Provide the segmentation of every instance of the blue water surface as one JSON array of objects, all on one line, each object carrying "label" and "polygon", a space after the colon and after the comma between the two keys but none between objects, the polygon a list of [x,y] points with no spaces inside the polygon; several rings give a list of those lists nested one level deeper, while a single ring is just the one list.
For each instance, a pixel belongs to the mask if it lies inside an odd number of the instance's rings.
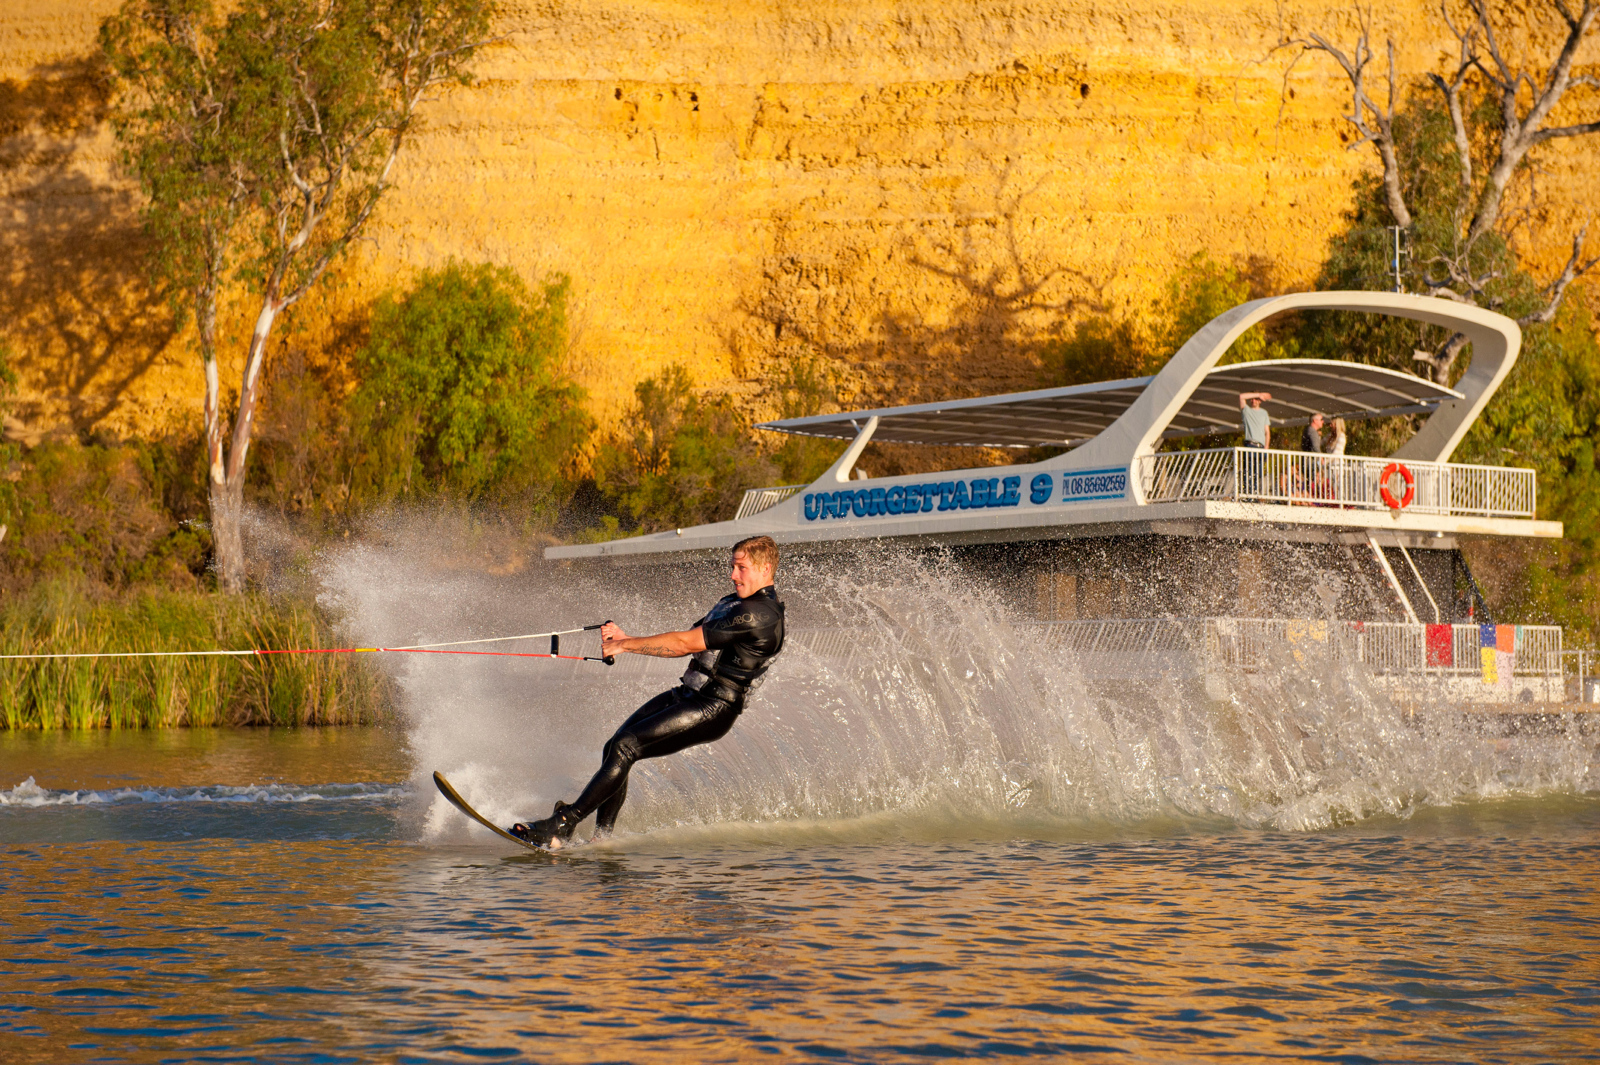
[{"label": "blue water surface", "polygon": [[1600,796],[1551,794],[1460,805],[1316,834],[1265,832],[1172,820],[1106,830],[1042,822],[941,824],[910,834],[848,823],[727,826],[641,834],[552,856],[485,842],[427,846],[407,812],[412,768],[393,736],[357,733],[7,742],[1,749],[0,890],[0,1057],[9,1062],[728,1061],[880,1061],[1036,1058],[1099,1061],[1571,1061],[1600,1058]]}]

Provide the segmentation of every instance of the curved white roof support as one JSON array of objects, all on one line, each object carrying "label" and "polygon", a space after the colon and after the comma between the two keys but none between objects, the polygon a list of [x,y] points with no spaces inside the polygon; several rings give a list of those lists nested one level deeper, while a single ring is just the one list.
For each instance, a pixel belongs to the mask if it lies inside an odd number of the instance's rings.
[{"label": "curved white roof support", "polygon": [[1516,322],[1502,315],[1470,305],[1435,298],[1383,292],[1339,291],[1298,293],[1256,300],[1231,309],[1202,327],[1178,351],[1123,414],[1095,438],[1066,456],[1071,469],[1128,465],[1139,456],[1153,453],[1165,430],[1230,346],[1250,327],[1274,315],[1299,309],[1328,309],[1383,314],[1425,322],[1465,334],[1472,344],[1471,366],[1455,387],[1463,398],[1446,400],[1395,457],[1445,462],[1509,372],[1520,350],[1521,334]]},{"label": "curved white roof support", "polygon": [[862,452],[873,436],[881,420],[876,416],[871,416],[858,430],[853,442],[827,472],[818,480],[819,482],[831,480],[838,483],[848,483],[852,471]]}]

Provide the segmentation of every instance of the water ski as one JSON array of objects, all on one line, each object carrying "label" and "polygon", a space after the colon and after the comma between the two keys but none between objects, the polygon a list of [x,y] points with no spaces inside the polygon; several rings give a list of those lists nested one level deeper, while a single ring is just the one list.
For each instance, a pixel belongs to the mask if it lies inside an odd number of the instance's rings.
[{"label": "water ski", "polygon": [[442,774],[435,770],[432,777],[440,793],[457,809],[503,838],[525,848],[537,850],[541,849],[523,840],[519,839],[479,814],[472,806],[465,801]]}]

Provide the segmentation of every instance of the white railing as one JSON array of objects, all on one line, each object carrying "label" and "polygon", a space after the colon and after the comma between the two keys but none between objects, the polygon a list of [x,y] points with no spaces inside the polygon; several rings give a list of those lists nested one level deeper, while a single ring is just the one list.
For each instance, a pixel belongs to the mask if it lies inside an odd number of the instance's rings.
[{"label": "white railing", "polygon": [[755,515],[791,497],[806,486],[804,484],[750,489],[744,493],[734,519],[738,520]]},{"label": "white railing", "polygon": [[1033,623],[1043,626],[1042,642],[1047,646],[1082,654],[1122,654],[1196,650],[1194,619],[1106,619],[1078,621]]},{"label": "white railing", "polygon": [[[1134,654],[1184,649],[1229,667],[1252,669],[1270,667],[1285,655],[1325,654],[1360,661],[1374,672],[1482,675],[1482,628],[1475,624],[1438,625],[1291,619],[1208,617],[1033,622],[1043,644],[1082,653]],[[1512,642],[1511,663],[1513,675],[1562,676],[1562,631],[1560,626],[1497,626],[1497,645]]]},{"label": "white railing", "polygon": [[[1447,636],[1442,626],[1401,623],[1365,623],[1352,628],[1360,646],[1359,657],[1377,672],[1427,671],[1472,674],[1482,671],[1482,627],[1474,624],[1452,624]],[[1559,676],[1562,672],[1562,628],[1558,626],[1496,626],[1496,630],[1506,630],[1495,643],[1504,644],[1506,636],[1514,641],[1511,651],[1513,674],[1522,675]]]},{"label": "white railing", "polygon": [[[1145,500],[1150,503],[1195,500],[1232,500],[1389,511],[1391,502],[1383,497],[1383,474],[1394,465],[1387,481],[1391,500],[1419,513],[1506,517],[1533,517],[1536,503],[1535,470],[1442,463],[1245,448],[1227,448],[1163,453],[1139,458],[1136,465]],[[1409,486],[1401,470],[1410,473]]]},{"label": "white railing", "polygon": [[[1439,625],[1311,619],[1272,619],[1229,617],[1178,617],[1024,622],[1018,625],[1031,644],[1084,656],[1107,655],[1139,660],[1155,654],[1181,652],[1225,668],[1252,670],[1275,668],[1287,662],[1326,656],[1362,662],[1375,674],[1483,676],[1481,626],[1474,624]],[[1563,677],[1563,654],[1561,626],[1496,626],[1497,645],[1513,641],[1510,666],[1515,676]],[[871,641],[866,630],[849,627],[791,630],[790,638],[819,656],[850,662]],[[1497,672],[1504,666],[1497,657]]]}]

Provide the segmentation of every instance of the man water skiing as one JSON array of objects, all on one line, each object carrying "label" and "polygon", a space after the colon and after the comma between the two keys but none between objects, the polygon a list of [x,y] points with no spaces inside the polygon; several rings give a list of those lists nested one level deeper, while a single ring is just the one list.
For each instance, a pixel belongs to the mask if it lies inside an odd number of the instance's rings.
[{"label": "man water skiing", "polygon": [[610,834],[626,797],[628,772],[637,760],[665,756],[695,745],[712,742],[726,735],[743,709],[745,700],[782,648],[784,636],[783,608],[773,584],[779,557],[777,544],[768,535],[743,539],[732,547],[730,576],[736,591],[721,600],[688,630],[631,638],[612,622],[602,627],[602,654],[634,653],[662,657],[694,656],[678,685],[646,702],[622,724],[603,748],[602,765],[573,804],[557,801],[551,817],[513,825],[510,834],[537,846],[559,847],[588,815],[597,814],[597,836]]}]

